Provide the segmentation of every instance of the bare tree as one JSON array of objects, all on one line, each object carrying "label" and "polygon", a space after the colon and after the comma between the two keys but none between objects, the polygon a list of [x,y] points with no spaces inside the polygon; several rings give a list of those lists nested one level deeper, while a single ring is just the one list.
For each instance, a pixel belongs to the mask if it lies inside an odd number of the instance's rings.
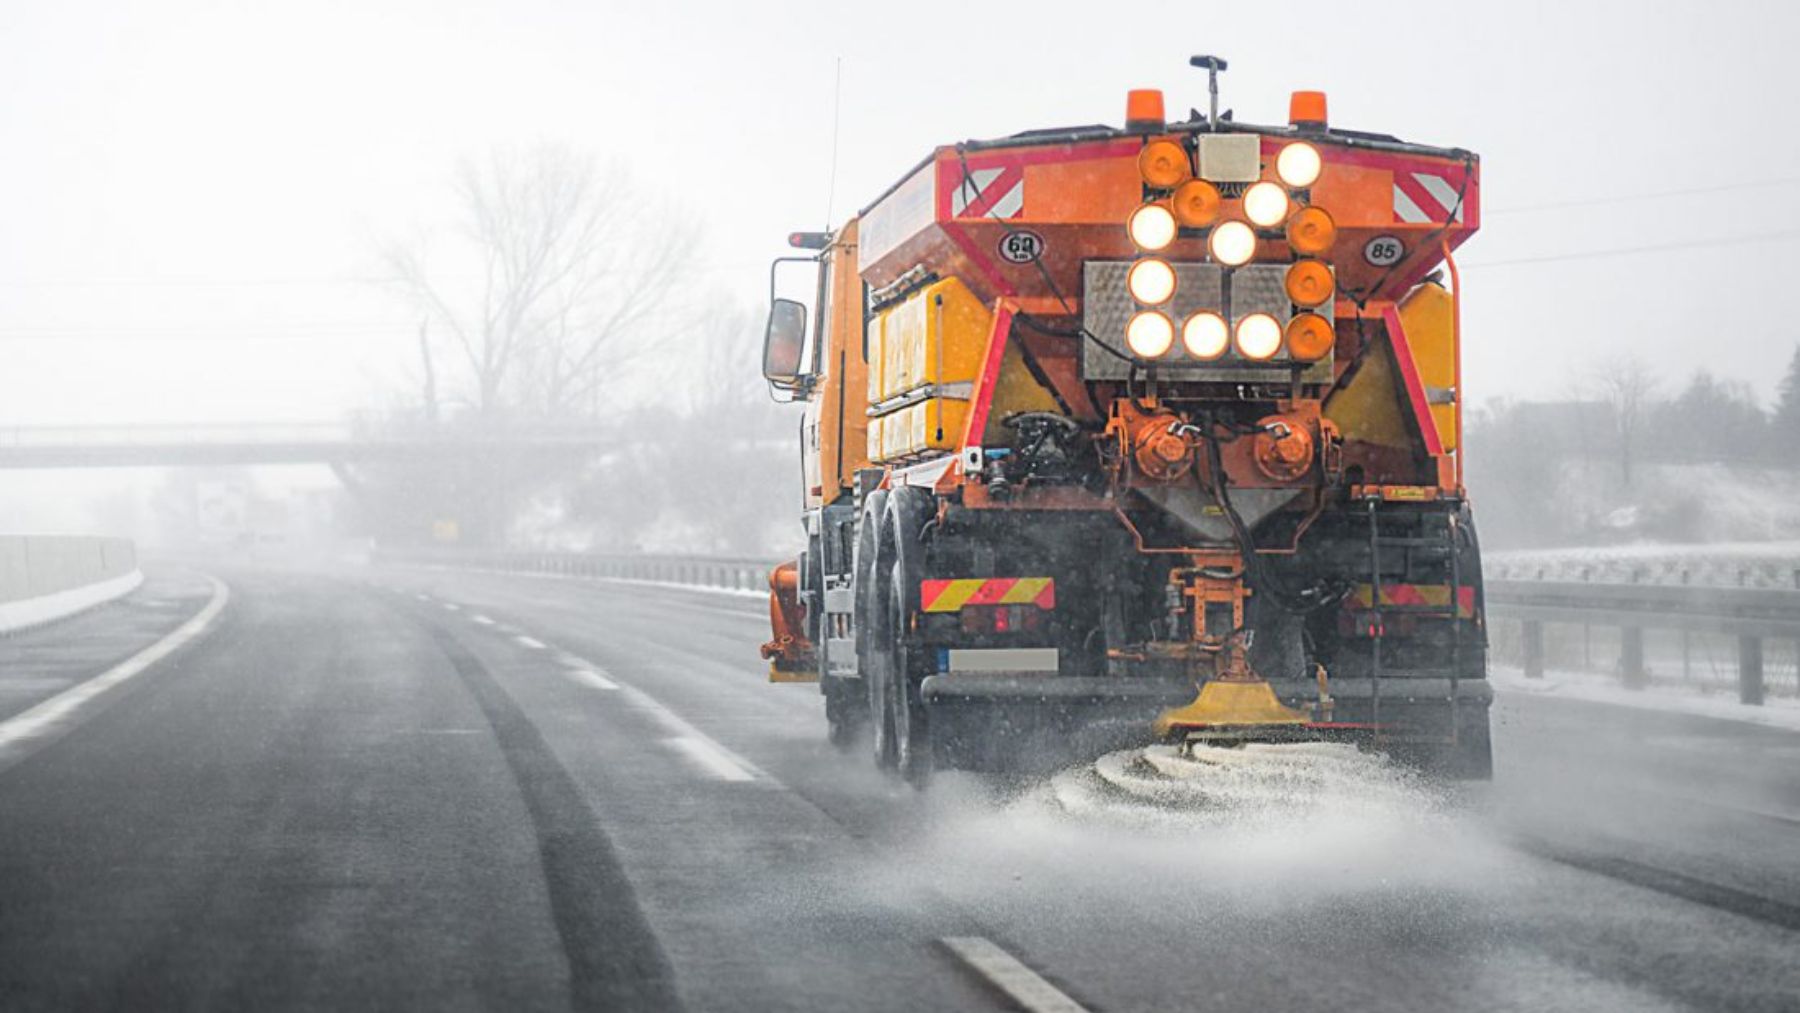
[{"label": "bare tree", "polygon": [[1652,404],[1659,388],[1659,380],[1652,368],[1637,353],[1629,353],[1609,360],[1592,371],[1591,378],[1598,395],[1610,407],[1622,482],[1627,487],[1631,486],[1633,466],[1638,455]]},{"label": "bare tree", "polygon": [[[446,336],[457,376],[446,371],[440,382],[484,420],[507,416],[566,418],[591,413],[597,391],[635,354],[658,345],[641,332],[678,328],[679,304],[672,298],[691,241],[691,228],[671,223],[668,214],[636,192],[618,165],[599,166],[590,158],[557,145],[542,145],[522,151],[496,150],[480,161],[463,161],[455,179],[461,221],[449,271],[430,271],[420,246],[395,244],[383,252],[386,265],[400,288]],[[422,348],[430,371],[430,346]]]}]

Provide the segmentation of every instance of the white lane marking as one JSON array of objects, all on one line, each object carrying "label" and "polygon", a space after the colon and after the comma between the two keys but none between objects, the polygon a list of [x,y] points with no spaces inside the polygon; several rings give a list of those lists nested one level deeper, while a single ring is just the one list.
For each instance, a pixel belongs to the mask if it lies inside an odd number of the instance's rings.
[{"label": "white lane marking", "polygon": [[621,689],[618,684],[605,676],[591,670],[579,669],[566,672],[569,677],[577,683],[601,690],[614,691]]},{"label": "white lane marking", "polygon": [[513,640],[521,645],[534,650],[543,650],[547,649],[547,645],[541,641],[526,635],[521,634],[514,637]]},{"label": "white lane marking", "polygon": [[445,602],[442,606],[446,611],[455,612],[460,611],[460,606],[454,603]]},{"label": "white lane marking", "polygon": [[667,744],[685,754],[705,770],[726,781],[741,782],[754,780],[754,776],[737,763],[731,755],[715,742],[702,736],[681,736],[664,740]]},{"label": "white lane marking", "polygon": [[428,602],[432,599],[429,595],[422,593],[417,593],[415,596],[416,600],[423,602]]},{"label": "white lane marking", "polygon": [[494,620],[484,615],[475,614],[470,617],[473,622],[483,625],[494,625]]},{"label": "white lane marking", "polygon": [[107,691],[146,670],[205,632],[222,611],[231,593],[223,582],[209,576],[213,595],[199,612],[162,639],[108,670],[74,686],[0,723],[0,770],[5,768],[75,727]]},{"label": "white lane marking", "polygon": [[1032,1013],[1087,1013],[1085,1008],[1000,947],[984,937],[946,937],[940,941],[961,961],[986,979],[1020,1006]]},{"label": "white lane marking", "polygon": [[748,761],[701,731],[641,689],[614,680],[603,674],[604,668],[569,652],[558,652],[558,660],[568,667],[570,676],[595,687],[616,689],[636,708],[646,713],[662,725],[670,736],[664,742],[688,756],[703,768],[727,781],[742,782],[758,781],[779,785],[777,781]]}]

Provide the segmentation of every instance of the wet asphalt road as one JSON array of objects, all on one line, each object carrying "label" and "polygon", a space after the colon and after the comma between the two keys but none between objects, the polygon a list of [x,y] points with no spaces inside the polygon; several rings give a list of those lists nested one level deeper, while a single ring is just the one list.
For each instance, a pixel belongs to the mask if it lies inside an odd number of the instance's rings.
[{"label": "wet asphalt road", "polygon": [[[1294,813],[1145,826],[1110,812],[1053,805],[1040,788],[950,776],[921,797],[824,744],[820,701],[811,686],[767,686],[755,659],[765,608],[751,598],[641,586],[392,569],[335,576],[222,571],[233,597],[209,636],[123,687],[81,725],[0,773],[0,1008],[1004,1009],[998,990],[949,954],[944,938],[987,938],[1088,1009],[1775,1010],[1800,1006],[1800,733],[1512,695],[1496,710],[1497,783],[1461,799],[1408,783],[1346,786],[1341,798]],[[0,644],[0,719],[115,661],[201,607],[205,583],[169,570],[128,601]]]}]

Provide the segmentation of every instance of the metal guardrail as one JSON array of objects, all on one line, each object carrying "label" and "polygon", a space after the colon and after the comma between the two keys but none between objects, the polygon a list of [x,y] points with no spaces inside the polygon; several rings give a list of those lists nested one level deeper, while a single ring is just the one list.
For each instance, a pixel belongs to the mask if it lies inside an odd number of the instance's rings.
[{"label": "metal guardrail", "polygon": [[1546,623],[1617,627],[1620,632],[1620,669],[1624,685],[1638,689],[1649,684],[1649,673],[1645,665],[1644,632],[1649,629],[1715,634],[1737,638],[1738,696],[1744,704],[1762,704],[1765,698],[1764,641],[1769,638],[1800,639],[1800,590],[1641,584],[1609,584],[1562,581],[1489,580],[1485,586],[1488,618],[1520,623],[1522,666],[1528,679],[1544,675]]},{"label": "metal guardrail", "polygon": [[1800,590],[1800,558],[1790,549],[1770,551],[1752,547],[1726,545],[1710,551],[1688,549],[1664,555],[1645,555],[1636,553],[1600,554],[1562,558],[1551,552],[1496,552],[1482,561],[1488,581],[1620,584],[1643,584]]},{"label": "metal guardrail", "polygon": [[557,458],[598,454],[617,445],[617,433],[590,425],[546,425],[510,427],[489,432],[454,432],[421,427],[409,430],[374,430],[353,425],[303,423],[288,425],[200,426],[184,425],[93,427],[0,428],[0,469],[82,468],[132,466],[207,466],[368,461],[405,461],[502,454]]},{"label": "metal guardrail", "polygon": [[[1763,641],[1768,638],[1800,639],[1800,590],[1543,581],[1488,580],[1485,593],[1489,619],[1519,623],[1526,677],[1544,676],[1544,625],[1550,623],[1617,627],[1621,632],[1621,670],[1625,686],[1641,687],[1649,684],[1642,639],[1645,629],[1681,630],[1737,637],[1739,699],[1758,705],[1764,700]],[[759,592],[767,588],[770,561],[740,557],[589,553],[518,550],[486,551],[414,549],[377,551],[377,561],[571,577],[627,579]]]}]

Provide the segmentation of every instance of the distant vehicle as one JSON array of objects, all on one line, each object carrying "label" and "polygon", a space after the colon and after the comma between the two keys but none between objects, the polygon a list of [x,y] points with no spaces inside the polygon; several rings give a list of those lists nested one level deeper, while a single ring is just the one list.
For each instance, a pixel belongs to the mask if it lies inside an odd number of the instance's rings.
[{"label": "distant vehicle", "polygon": [[[1478,547],[1462,480],[1458,297],[1438,275],[1480,223],[1479,161],[1473,153],[1329,126],[1322,92],[1294,92],[1287,126],[1254,126],[1217,113],[1218,58],[1194,58],[1211,75],[1212,113],[1167,123],[1160,91],[1131,91],[1124,125],[1042,130],[942,147],[835,232],[791,235],[809,254],[774,263],[763,372],[774,389],[804,403],[805,551],[771,575],[773,638],[764,648],[774,681],[820,681],[833,741],[848,745],[868,730],[877,763],[918,781],[934,766],[1015,770],[1067,751],[1155,737],[1223,741],[1337,738],[1361,742],[1446,777],[1490,776],[1486,639]],[[817,264],[816,306],[777,296],[777,282],[799,262]]]}]

